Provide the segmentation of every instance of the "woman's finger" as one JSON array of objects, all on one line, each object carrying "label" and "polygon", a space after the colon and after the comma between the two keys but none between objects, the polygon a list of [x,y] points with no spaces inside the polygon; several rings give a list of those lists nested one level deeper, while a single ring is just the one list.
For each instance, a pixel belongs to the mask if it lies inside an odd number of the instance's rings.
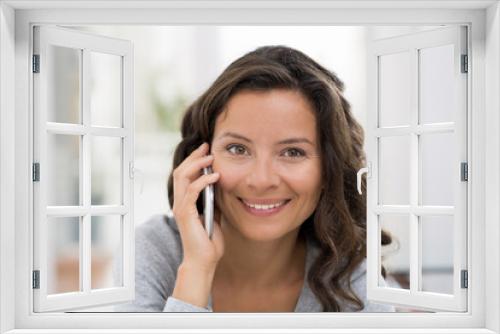
[{"label": "woman's finger", "polygon": [[208,151],[209,145],[205,142],[204,142],[197,148],[188,155],[181,163],[177,168],[181,167],[181,170],[186,166],[190,165],[192,161],[198,159],[196,158],[202,157],[208,153]]},{"label": "woman's finger", "polygon": [[219,178],[219,173],[216,172],[214,173],[200,176],[197,180],[191,183],[188,187],[186,192],[185,199],[188,203],[196,203],[196,201],[200,195],[201,191],[206,187],[211,184],[216,182]]},{"label": "woman's finger", "polygon": [[185,188],[183,196],[180,196],[174,200],[174,206],[173,210],[178,216],[182,215],[183,217],[182,221],[189,221],[192,219],[184,219],[184,215],[186,218],[191,217],[197,217],[198,215],[196,204],[196,202],[199,197],[202,190],[209,185],[217,181],[219,177],[219,173],[211,173],[213,174],[202,175],[198,177],[198,179],[191,183]]},{"label": "woman's finger", "polygon": [[214,158],[213,155],[209,155],[200,157],[192,161],[191,164],[184,166],[177,171],[176,176],[177,179],[187,179],[191,181],[197,178],[200,174],[201,170],[211,164]]},{"label": "woman's finger", "polygon": [[174,177],[174,200],[180,200],[184,197],[186,192],[186,188],[201,175],[203,168],[211,165],[213,161],[213,156],[206,156],[204,157],[198,158],[189,165],[182,168],[184,169],[179,169]]}]

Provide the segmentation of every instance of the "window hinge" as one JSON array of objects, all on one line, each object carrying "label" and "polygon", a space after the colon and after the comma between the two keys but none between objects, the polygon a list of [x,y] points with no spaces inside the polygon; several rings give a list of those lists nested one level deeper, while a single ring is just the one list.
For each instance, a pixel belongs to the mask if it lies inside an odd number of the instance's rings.
[{"label": "window hinge", "polygon": [[462,162],[461,165],[461,181],[468,181],[468,163],[466,162]]},{"label": "window hinge", "polygon": [[33,183],[34,182],[36,182],[40,181],[40,164],[38,163],[33,163],[32,176]]},{"label": "window hinge", "polygon": [[32,69],[33,73],[39,73],[40,71],[40,56],[38,55],[33,55],[32,62]]},{"label": "window hinge", "polygon": [[466,270],[462,270],[461,273],[461,288],[466,289],[468,288],[468,271]]},{"label": "window hinge", "polygon": [[461,55],[461,72],[464,73],[468,73],[468,55]]},{"label": "window hinge", "polygon": [[34,270],[32,274],[32,288],[35,289],[39,289],[40,287],[40,271],[38,270]]}]

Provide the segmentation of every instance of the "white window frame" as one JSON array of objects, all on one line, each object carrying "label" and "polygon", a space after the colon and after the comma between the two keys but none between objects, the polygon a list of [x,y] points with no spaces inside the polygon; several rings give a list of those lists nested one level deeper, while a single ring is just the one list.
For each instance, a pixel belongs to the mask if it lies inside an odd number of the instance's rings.
[{"label": "white window frame", "polygon": [[[369,50],[369,93],[367,123],[365,140],[368,166],[367,189],[367,299],[378,302],[437,311],[445,310],[462,312],[467,310],[468,289],[461,287],[461,270],[467,270],[467,212],[471,209],[467,205],[468,182],[461,181],[460,164],[467,161],[467,116],[469,115],[467,105],[467,84],[469,73],[463,73],[461,69],[461,55],[467,54],[467,30],[465,26],[452,26],[372,41]],[[422,68],[418,65],[421,49],[452,45],[452,64],[455,106],[451,123],[421,124],[419,120],[420,77]],[[432,133],[451,134],[456,150],[452,163],[455,168],[453,172],[453,205],[424,205],[420,202],[422,174],[419,157],[421,135],[427,135]],[[451,264],[453,269],[451,293],[443,294],[422,290],[422,254],[421,223],[419,219],[442,214],[452,219],[453,229],[451,238],[453,247],[450,251],[453,255]],[[403,214],[406,220],[409,244],[408,264],[410,285],[408,289],[404,289],[382,286],[378,282],[380,274],[381,245],[380,220],[383,214],[392,217],[395,214]],[[409,125],[387,126],[380,125],[380,99],[382,56],[407,54],[408,58],[408,109]],[[382,204],[379,197],[382,181],[379,177],[381,162],[380,156],[382,139],[393,138],[403,138],[408,138],[409,162],[407,166],[408,179],[409,201],[406,205]]]},{"label": "white window frame", "polygon": [[[500,116],[500,6],[498,1],[416,1],[412,0],[386,1],[299,1],[291,2],[279,0],[253,1],[125,1],[33,1],[5,0],[0,2],[0,250],[0,333],[47,333],[47,328],[58,329],[62,333],[112,333],[128,327],[127,333],[161,332],[166,333],[182,332],[177,328],[191,328],[190,333],[247,333],[270,332],[322,333],[500,333],[500,228],[500,176]],[[32,248],[32,184],[31,180],[32,100],[30,65],[32,24],[100,24],[104,23],[121,24],[226,24],[253,25],[278,24],[331,25],[398,24],[403,25],[468,24],[471,29],[470,54],[471,59],[470,120],[469,182],[471,195],[469,255],[470,261],[468,312],[463,314],[451,313],[421,314],[398,313],[384,314],[323,313],[277,314],[100,314],[32,313],[32,301],[30,252]]]},{"label": "white window frame", "polygon": [[[70,124],[47,120],[47,95],[51,88],[48,85],[48,69],[33,76],[34,104],[33,120],[34,128],[34,162],[40,164],[39,180],[33,184],[34,211],[33,218],[34,243],[33,252],[33,269],[39,271],[39,287],[34,290],[34,310],[38,312],[90,307],[133,300],[135,293],[134,229],[133,214],[133,146],[134,140],[133,111],[133,47],[130,41],[100,36],[58,27],[44,27],[36,26],[33,46],[35,54],[39,56],[41,69],[50,67],[48,59],[49,48],[54,45],[81,51],[81,124]],[[57,217],[71,217],[79,219],[79,275],[80,291],[71,293],[49,294],[47,280],[48,272],[47,261],[48,219]],[[79,178],[79,204],[68,206],[55,205],[47,206],[47,191],[50,181],[43,169],[47,165],[47,134],[65,134],[80,137]],[[91,284],[92,267],[91,222],[92,216],[113,215],[119,218],[119,229],[121,244],[120,250],[122,286],[102,289],[92,289]],[[111,127],[93,124],[91,120],[90,91],[91,54],[93,53],[114,55],[120,62],[119,84],[120,94],[119,127]],[[92,139],[100,137],[120,139],[120,190],[122,194],[122,203],[114,205],[91,205],[92,150]]]}]

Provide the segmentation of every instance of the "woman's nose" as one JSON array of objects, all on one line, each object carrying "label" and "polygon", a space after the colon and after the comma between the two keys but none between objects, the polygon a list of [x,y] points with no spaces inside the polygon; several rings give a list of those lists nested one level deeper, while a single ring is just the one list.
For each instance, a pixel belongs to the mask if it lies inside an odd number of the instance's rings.
[{"label": "woman's nose", "polygon": [[250,168],[247,178],[247,185],[254,188],[259,189],[263,189],[271,187],[275,187],[279,185],[280,177],[275,168],[273,158],[263,158],[261,159],[256,159]]}]

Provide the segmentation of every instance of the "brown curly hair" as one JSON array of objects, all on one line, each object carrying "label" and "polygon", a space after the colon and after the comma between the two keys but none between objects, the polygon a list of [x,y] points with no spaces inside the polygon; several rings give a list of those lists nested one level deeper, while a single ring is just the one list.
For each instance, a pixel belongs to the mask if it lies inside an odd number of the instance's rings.
[{"label": "brown curly hair", "polygon": [[[216,119],[223,111],[229,99],[241,90],[265,91],[273,89],[288,89],[300,91],[313,106],[320,149],[323,189],[316,209],[301,226],[300,231],[313,237],[320,246],[320,254],[311,267],[307,279],[312,290],[323,306],[324,312],[335,312],[342,311],[340,301],[352,304],[359,310],[364,308],[363,303],[351,288],[350,279],[353,272],[366,256],[366,179],[362,181],[363,194],[359,195],[356,188],[357,171],[365,165],[365,155],[363,149],[364,131],[352,115],[350,105],[343,95],[344,84],[335,74],[322,66],[300,51],[284,46],[264,46],[246,54],[229,65],[207,90],[188,108],[183,118],[181,128],[182,139],[175,150],[172,171],[193,151],[204,142],[212,142]],[[168,178],[168,195],[170,207],[173,207],[173,177],[172,172]],[[383,244],[390,243],[390,236],[382,232]],[[200,197],[197,202],[198,211],[202,212],[203,205]],[[385,271],[382,267],[382,273],[385,278]]]}]

